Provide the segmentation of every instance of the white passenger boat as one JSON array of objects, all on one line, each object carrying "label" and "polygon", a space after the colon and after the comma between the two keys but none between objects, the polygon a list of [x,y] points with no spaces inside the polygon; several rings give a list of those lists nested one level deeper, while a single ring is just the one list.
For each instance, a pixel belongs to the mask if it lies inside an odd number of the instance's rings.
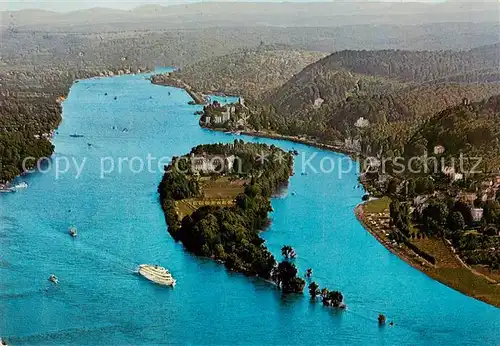
[{"label": "white passenger boat", "polygon": [[20,183],[15,185],[14,188],[17,189],[24,189],[28,188],[28,184],[26,182],[22,182]]},{"label": "white passenger boat", "polygon": [[141,264],[138,269],[138,273],[147,279],[161,285],[174,287],[176,283],[176,281],[172,276],[169,271],[165,268],[157,265]]}]

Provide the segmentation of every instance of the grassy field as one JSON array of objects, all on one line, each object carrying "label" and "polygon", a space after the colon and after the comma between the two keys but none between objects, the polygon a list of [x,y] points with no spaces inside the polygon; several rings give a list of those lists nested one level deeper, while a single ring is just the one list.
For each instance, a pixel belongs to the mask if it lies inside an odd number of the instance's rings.
[{"label": "grassy field", "polygon": [[[385,234],[391,230],[380,227],[380,223],[374,225],[372,220],[380,219],[386,217],[390,202],[390,198],[382,198],[382,199],[371,201],[362,205],[361,212],[359,209],[357,214],[363,224],[375,237],[380,242],[387,248],[414,267],[420,270],[432,278],[467,295],[486,302],[500,308],[500,285],[489,280],[481,275],[486,275],[491,279],[496,280],[500,276],[496,273],[490,276],[487,269],[483,268],[474,271],[463,265],[461,261],[456,257],[451,247],[444,240],[435,238],[417,239],[410,241],[420,249],[433,256],[437,260],[435,265],[430,264],[417,255],[406,246],[394,245]],[[378,215],[383,212],[384,216]]]},{"label": "grassy field", "polygon": [[203,206],[216,206],[227,207],[232,206],[236,203],[234,201],[236,196],[244,192],[244,185],[248,182],[244,180],[231,181],[226,177],[222,177],[215,180],[208,177],[200,178],[200,185],[203,197],[201,198],[194,198],[181,200],[176,202],[176,210],[181,220],[184,217],[193,213],[194,211]]},{"label": "grassy field", "polygon": [[383,213],[384,211],[389,209],[389,206],[392,200],[388,197],[384,197],[379,199],[368,202],[363,205],[363,209],[365,213]]},{"label": "grassy field", "polygon": [[244,189],[244,185],[249,181],[245,180],[236,180],[232,181],[227,177],[222,177],[215,180],[205,177],[200,179],[200,183],[202,192],[205,198],[229,198],[234,199],[238,194],[243,193]]},{"label": "grassy field", "polygon": [[498,282],[500,282],[500,270],[492,270],[486,266],[480,265],[473,265],[475,266],[471,266],[474,270],[495,280]]},{"label": "grassy field", "polygon": [[456,257],[451,248],[446,242],[440,239],[425,239],[412,241],[415,245],[434,256],[437,260],[436,266],[432,267],[428,267],[423,271],[428,275],[449,286],[465,294],[472,296],[496,306],[500,308],[500,285],[492,283],[485,278],[476,274],[462,264],[460,260]]}]

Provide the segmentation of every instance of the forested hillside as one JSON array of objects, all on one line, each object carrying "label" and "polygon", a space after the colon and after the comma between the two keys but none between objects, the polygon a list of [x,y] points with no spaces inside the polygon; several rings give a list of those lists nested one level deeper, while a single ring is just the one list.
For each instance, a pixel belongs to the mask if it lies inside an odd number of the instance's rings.
[{"label": "forested hillside", "polygon": [[413,51],[395,50],[361,51],[348,50],[335,53],[324,59],[318,64],[324,69],[344,69],[356,73],[393,79],[406,82],[423,82],[438,79],[443,77],[481,70],[498,69],[500,44],[496,44],[461,52],[451,51]]},{"label": "forested hillside", "polygon": [[[61,119],[59,106],[56,103],[55,95],[43,95],[37,96],[32,94],[24,96],[14,96],[4,97],[0,96],[0,183],[10,180],[21,173],[25,169],[31,169],[35,164],[37,159],[43,157],[50,157],[53,151],[53,147],[49,140],[52,130],[57,127]],[[23,170],[23,160],[27,157],[32,157],[36,159],[27,162]]]},{"label": "forested hillside", "polygon": [[500,43],[467,51],[458,52],[454,51],[407,51],[393,50],[371,51],[343,51],[334,53],[307,67],[291,79],[270,98],[279,111],[286,113],[299,113],[314,106],[318,107],[323,104],[336,103],[347,99],[352,96],[366,96],[385,93],[400,89],[407,85],[416,85],[424,83],[433,84],[439,81],[451,81],[461,83],[467,82],[472,83],[490,82],[497,79],[500,62]]},{"label": "forested hillside", "polygon": [[207,92],[221,92],[254,98],[267,94],[281,86],[295,74],[299,72],[308,65],[317,61],[326,55],[321,52],[299,51],[287,46],[261,46],[256,49],[249,49],[196,63],[188,66],[174,75],[197,90]]},{"label": "forested hillside", "polygon": [[417,125],[436,113],[459,103],[465,98],[474,101],[479,101],[486,97],[492,96],[500,93],[500,85],[496,84],[442,84],[438,85],[427,85],[403,88],[399,90],[393,90],[389,92],[369,95],[351,96],[344,100],[323,105],[320,109],[311,108],[306,112],[298,112],[291,116],[278,112],[274,113],[274,118],[282,118],[280,132],[293,135],[307,134],[325,141],[331,141],[357,135],[360,130],[356,125],[359,119],[364,119],[366,127],[371,128],[389,126],[394,123],[403,122],[411,127]]},{"label": "forested hillside", "polygon": [[440,112],[416,129],[415,133],[408,143],[409,152],[424,148],[431,152],[435,146],[444,146],[446,157],[457,157],[461,154],[471,157],[483,157],[483,167],[486,172],[497,171],[500,167],[500,94],[475,103],[464,102]]}]

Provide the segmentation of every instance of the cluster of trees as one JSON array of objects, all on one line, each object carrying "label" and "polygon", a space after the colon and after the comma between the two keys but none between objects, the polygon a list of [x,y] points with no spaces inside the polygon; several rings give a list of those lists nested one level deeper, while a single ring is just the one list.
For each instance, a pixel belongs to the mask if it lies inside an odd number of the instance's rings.
[{"label": "cluster of trees", "polygon": [[[390,210],[391,224],[399,230],[405,237],[409,237],[411,233],[411,216],[409,211],[409,207],[408,203],[402,203],[397,199],[393,199],[390,205]],[[399,234],[398,232],[395,236],[397,237]]]},{"label": "cluster of trees", "polygon": [[343,294],[339,291],[331,291],[326,288],[321,289],[317,283],[313,281],[308,285],[309,292],[311,299],[315,301],[320,298],[324,306],[329,306],[339,308],[345,308],[344,299]]},{"label": "cluster of trees", "polygon": [[281,250],[283,257],[285,257],[287,259],[292,259],[296,257],[296,253],[294,249],[290,246],[288,245],[284,245]]},{"label": "cluster of trees", "polygon": [[175,202],[182,199],[194,197],[200,195],[200,189],[198,181],[191,176],[189,176],[181,172],[181,168],[184,172],[186,168],[181,165],[188,164],[176,157],[173,157],[171,164],[165,167],[165,173],[158,187],[158,191],[162,207],[164,211],[166,220],[170,234],[175,237],[180,227],[180,222],[176,210]]},{"label": "cluster of trees", "polygon": [[198,255],[211,257],[224,262],[228,269],[250,275],[256,275],[269,280],[276,262],[273,256],[263,245],[264,241],[257,233],[267,224],[267,214],[270,210],[270,203],[263,198],[256,198],[252,200],[253,204],[245,209],[239,208],[203,207],[197,210],[191,215],[184,217],[180,228],[175,235],[176,239],[182,242],[188,250]]},{"label": "cluster of trees", "polygon": [[500,193],[497,193],[496,200],[491,200],[483,205],[483,218],[480,232],[468,232],[464,234],[459,239],[454,239],[454,244],[467,263],[485,265],[495,269],[500,269],[500,251],[497,250],[500,248]]},{"label": "cluster of trees", "polygon": [[484,265],[494,269],[500,269],[500,255],[499,251],[491,250],[500,248],[500,237],[487,236],[483,234],[479,235],[474,233],[469,233],[459,239],[459,240],[455,245],[461,256],[468,264],[477,265]]},{"label": "cluster of trees", "polygon": [[[232,207],[222,207],[204,206],[179,221],[175,208],[175,201],[198,196],[200,191],[194,175],[179,172],[187,167],[176,166],[175,161],[189,162],[175,158],[162,179],[158,189],[170,232],[175,239],[182,242],[188,250],[198,255],[210,257],[224,262],[227,268],[248,275],[255,275],[267,279],[273,278],[285,292],[296,292],[300,286],[300,280],[294,280],[296,272],[292,275],[294,267],[286,264],[280,264],[275,272],[276,260],[264,245],[264,241],[258,233],[268,225],[268,212],[272,211],[269,196],[287,181],[292,172],[292,156],[273,146],[245,143],[241,140],[236,140],[231,144],[219,144],[201,145],[193,148],[190,154],[205,154],[226,156],[234,155],[241,160],[243,169],[239,174],[252,176],[251,182],[246,186],[244,192],[236,197],[236,205]],[[282,163],[275,160],[258,161],[257,155],[271,155],[279,153],[286,159]]]},{"label": "cluster of trees", "polygon": [[[435,183],[437,180],[430,175],[426,176],[420,176],[409,178],[401,182],[401,180],[395,177],[389,180],[385,194],[391,196],[393,196],[397,198],[400,194],[407,198],[413,198],[420,195],[431,195],[436,191],[437,187]],[[392,173],[392,168],[390,165],[386,165],[387,173]]]},{"label": "cluster of trees", "polygon": [[289,262],[288,260],[283,260],[277,267],[273,272],[273,279],[277,286],[281,289],[283,293],[302,293],[304,289],[306,283],[301,277],[297,277],[298,271],[294,263]]}]

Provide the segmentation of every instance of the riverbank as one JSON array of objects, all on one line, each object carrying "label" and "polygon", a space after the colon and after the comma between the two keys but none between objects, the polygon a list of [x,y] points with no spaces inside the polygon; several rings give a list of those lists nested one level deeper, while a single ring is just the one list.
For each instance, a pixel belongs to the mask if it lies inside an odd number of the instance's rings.
[{"label": "riverbank", "polygon": [[388,237],[389,232],[388,221],[385,228],[378,220],[384,219],[388,220],[389,216],[389,209],[390,199],[384,198],[361,204],[355,208],[356,217],[366,230],[389,251],[403,260],[411,266],[421,271],[431,278],[468,296],[492,305],[496,307],[500,307],[500,287],[499,283],[485,275],[477,272],[466,265],[453,251],[449,244],[440,239],[423,239],[416,241],[411,241],[414,245],[432,255],[436,260],[434,264],[426,260],[404,245],[392,242]]},{"label": "riverbank", "polygon": [[150,80],[152,84],[164,86],[168,86],[182,89],[186,91],[190,96],[196,104],[201,105],[205,104],[206,102],[205,96],[203,94],[196,91],[189,85],[181,80],[172,78],[167,74],[159,74],[151,76]]},{"label": "riverbank", "polygon": [[[0,99],[2,126],[16,130],[4,132],[0,131],[0,147],[10,147],[15,151],[10,154],[11,158],[5,158],[0,155],[0,192],[8,192],[13,181],[32,172],[38,160],[44,158],[51,158],[54,152],[53,138],[56,131],[64,120],[62,106],[68,95],[71,87],[83,79],[106,78],[125,75],[132,75],[151,71],[147,68],[116,68],[112,69],[95,67],[75,72],[74,79],[67,79],[57,73],[57,78],[51,79],[51,84],[43,84],[43,93],[38,85],[40,81],[35,77],[31,77],[30,83],[26,82],[24,74],[14,70],[7,76],[13,80],[7,80],[10,84],[5,90],[0,92]],[[47,83],[43,76],[50,76],[52,70],[40,70],[35,76],[42,78],[43,83]],[[22,160],[26,157],[34,157],[35,161],[29,160],[25,168]],[[20,85],[16,84],[19,74],[23,79]],[[22,116],[16,116],[20,109],[24,109]],[[15,157],[19,158],[18,162],[13,162]],[[23,137],[20,141],[18,137]],[[18,149],[23,146],[22,150]]]},{"label": "riverbank", "polygon": [[[290,141],[295,143],[307,145],[314,147],[331,151],[336,153],[340,153],[348,156],[352,159],[356,161],[360,160],[358,153],[353,152],[346,149],[344,147],[326,144],[321,143],[303,138],[296,136],[281,135],[281,134],[262,131],[255,131],[243,130],[238,132],[239,134],[244,135],[255,137],[265,138]],[[223,132],[227,132],[227,129],[219,128],[215,128],[204,126],[200,126],[213,131]]]},{"label": "riverbank", "polygon": [[[477,272],[463,263],[463,261],[452,251],[450,247],[439,241],[427,240],[422,240],[419,246],[428,247],[439,253],[438,262],[435,264],[428,262],[407,247],[391,243],[382,230],[377,230],[373,228],[365,217],[364,209],[367,204],[361,204],[355,210],[356,216],[367,232],[368,232],[389,251],[428,276],[466,295],[500,308],[500,286],[493,280],[487,276]],[[238,133],[250,136],[289,141],[307,145],[344,154],[355,160],[360,160],[359,154],[348,150],[340,146],[325,144],[312,140],[295,136],[282,135],[277,133],[258,131],[243,130]],[[207,127],[200,123],[201,127],[216,131],[225,132],[228,129]],[[389,203],[388,205],[375,213],[383,213],[386,208],[388,213]],[[365,183],[362,183],[367,190],[369,186]]]}]

